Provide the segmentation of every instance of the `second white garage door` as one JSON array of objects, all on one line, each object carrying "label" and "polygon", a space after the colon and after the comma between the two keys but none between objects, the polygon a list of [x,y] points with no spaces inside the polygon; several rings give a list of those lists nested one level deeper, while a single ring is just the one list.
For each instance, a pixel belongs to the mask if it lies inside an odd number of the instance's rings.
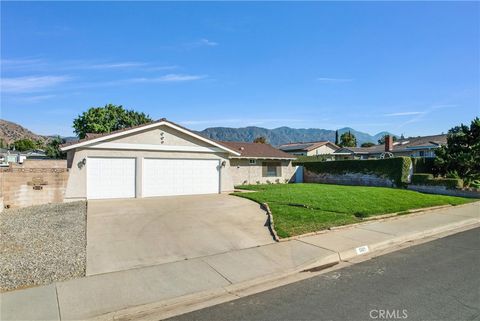
[{"label": "second white garage door", "polygon": [[142,195],[144,197],[182,195],[219,193],[220,187],[220,177],[219,168],[220,164],[219,160],[179,159],[153,159],[145,158],[143,164]]}]

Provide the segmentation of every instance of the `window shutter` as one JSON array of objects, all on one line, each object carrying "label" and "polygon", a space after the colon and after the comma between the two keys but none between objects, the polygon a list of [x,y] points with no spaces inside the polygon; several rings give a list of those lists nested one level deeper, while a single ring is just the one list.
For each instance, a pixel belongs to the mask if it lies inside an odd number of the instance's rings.
[{"label": "window shutter", "polygon": [[281,177],[282,175],[282,167],[280,162],[279,164],[276,168],[276,175],[277,177]]}]

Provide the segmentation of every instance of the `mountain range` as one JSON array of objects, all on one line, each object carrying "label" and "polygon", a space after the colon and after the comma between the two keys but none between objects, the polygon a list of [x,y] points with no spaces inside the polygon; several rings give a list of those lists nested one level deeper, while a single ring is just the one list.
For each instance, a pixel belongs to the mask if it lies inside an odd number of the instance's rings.
[{"label": "mountain range", "polygon": [[[322,141],[327,140],[333,142],[335,141],[335,130],[330,130],[313,128],[305,129],[298,129],[287,127],[282,127],[271,129],[251,126],[242,128],[216,127],[207,128],[201,131],[196,131],[202,136],[217,140],[228,141],[238,141],[251,142],[256,138],[261,136],[266,137],[269,144],[276,146],[292,142],[299,142]],[[8,121],[0,119],[0,139],[5,143],[9,144],[19,139],[27,138],[33,140],[48,141],[52,136],[48,136],[38,135],[18,124]],[[355,130],[356,129],[346,127],[339,130],[339,134],[349,131],[356,136],[358,145],[367,142],[371,142],[375,143],[388,132],[381,132],[373,135]],[[62,137],[69,142],[76,139],[73,137]]]},{"label": "mountain range", "polygon": [[[295,142],[327,141],[335,142],[335,130],[311,128],[306,129],[298,128],[282,127],[271,129],[250,126],[242,128],[216,127],[208,128],[197,132],[201,135],[212,139],[224,141],[240,141],[251,142],[256,138],[262,136],[267,138],[268,143],[274,146],[278,146],[283,144]],[[385,131],[373,135],[353,129],[353,128],[346,127],[338,130],[340,135],[349,131],[356,137],[358,146],[366,142],[371,142],[377,144],[378,140],[387,134],[394,135]]]}]

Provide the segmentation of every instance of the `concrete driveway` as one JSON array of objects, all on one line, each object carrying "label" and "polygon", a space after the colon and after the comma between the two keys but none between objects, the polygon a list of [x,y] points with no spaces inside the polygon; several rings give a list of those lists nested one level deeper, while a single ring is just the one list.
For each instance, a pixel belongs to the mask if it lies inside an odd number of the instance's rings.
[{"label": "concrete driveway", "polygon": [[87,275],[97,274],[177,261],[272,243],[274,242],[265,224],[267,216],[257,203],[241,198],[227,195],[208,195],[182,196],[119,200],[97,200],[88,202],[87,225]]}]

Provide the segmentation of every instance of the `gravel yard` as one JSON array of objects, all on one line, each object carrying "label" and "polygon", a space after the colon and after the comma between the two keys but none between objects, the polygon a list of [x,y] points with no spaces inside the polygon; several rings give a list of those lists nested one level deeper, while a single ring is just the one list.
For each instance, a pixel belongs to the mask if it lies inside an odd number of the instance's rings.
[{"label": "gravel yard", "polygon": [[85,276],[86,256],[86,202],[75,202],[74,203],[52,204],[16,209],[8,209],[0,213],[0,249],[1,253],[0,266],[0,291],[5,291],[50,283],[67,279]]}]

